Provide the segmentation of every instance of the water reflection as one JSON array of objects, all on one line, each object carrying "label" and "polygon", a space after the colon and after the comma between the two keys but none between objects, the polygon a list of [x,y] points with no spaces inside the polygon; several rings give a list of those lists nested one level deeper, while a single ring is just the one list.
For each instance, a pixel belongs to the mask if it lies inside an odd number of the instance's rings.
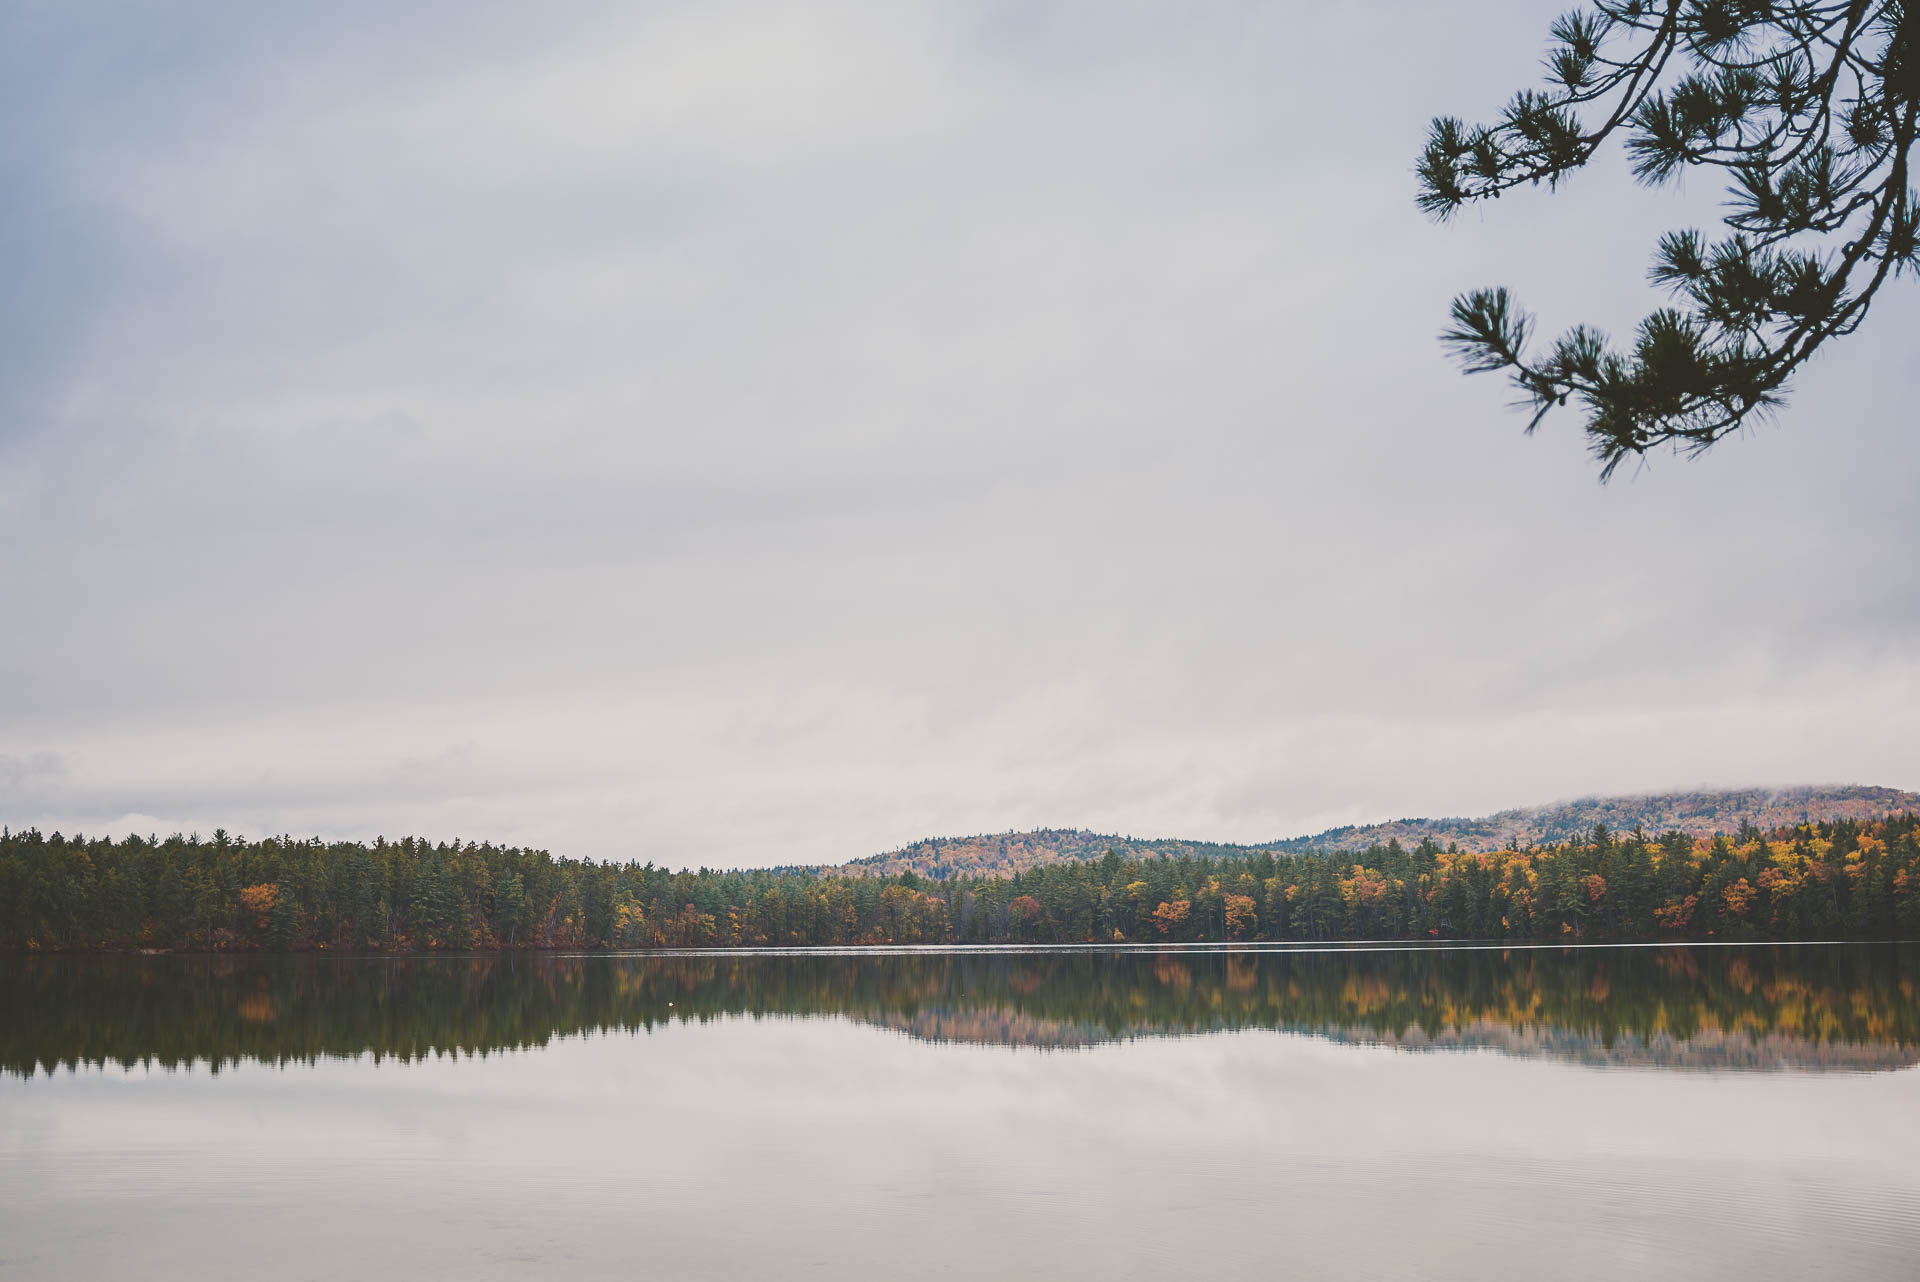
[{"label": "water reflection", "polygon": [[1717,1069],[1893,1069],[1920,1061],[1919,955],[1892,945],[1743,948],[1265,952],[1083,952],[817,955],[503,956],[267,960],[224,957],[22,958],[0,971],[0,1070],[21,1075],[81,1065],[284,1063],[363,1055],[412,1059],[445,1052],[482,1053],[544,1045],[558,1036],[738,1016],[843,1017],[930,1041],[1054,1049],[1091,1047],[1118,1040],[1265,1028],[1416,1050],[1477,1048],[1588,1064]]}]

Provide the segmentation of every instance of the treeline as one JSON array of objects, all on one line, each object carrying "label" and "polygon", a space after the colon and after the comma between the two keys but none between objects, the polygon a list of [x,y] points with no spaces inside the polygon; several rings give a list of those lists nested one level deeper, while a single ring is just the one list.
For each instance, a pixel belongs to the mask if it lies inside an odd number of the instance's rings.
[{"label": "treeline", "polygon": [[543,851],[487,844],[230,838],[93,839],[27,830],[0,835],[0,949],[53,952],[148,948],[201,951],[586,949],[790,945],[1368,940],[1771,940],[1920,938],[1920,819],[1910,815],[1866,823],[1844,820],[1700,841],[1677,831],[1658,838],[1597,828],[1586,841],[1532,850],[1470,853],[1394,843],[1360,852],[1132,860],[1114,852],[1087,862],[1046,866],[1007,878],[865,877],[768,870],[675,872],[647,865],[557,859]]}]

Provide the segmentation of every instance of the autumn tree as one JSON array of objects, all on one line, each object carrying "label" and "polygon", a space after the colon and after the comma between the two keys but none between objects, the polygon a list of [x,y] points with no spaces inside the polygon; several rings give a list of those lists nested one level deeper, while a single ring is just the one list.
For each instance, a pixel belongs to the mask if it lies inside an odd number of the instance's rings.
[{"label": "autumn tree", "polygon": [[240,905],[250,928],[258,936],[264,936],[280,898],[278,885],[273,883],[261,883],[244,887],[239,892]]},{"label": "autumn tree", "polygon": [[1192,902],[1185,898],[1160,903],[1152,912],[1152,920],[1157,931],[1164,938],[1171,938],[1179,933],[1188,921],[1192,908]]}]

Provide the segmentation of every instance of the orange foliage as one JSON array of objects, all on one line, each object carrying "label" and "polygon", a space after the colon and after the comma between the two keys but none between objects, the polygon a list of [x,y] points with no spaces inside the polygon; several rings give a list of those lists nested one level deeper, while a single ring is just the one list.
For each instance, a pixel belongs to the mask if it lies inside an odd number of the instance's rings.
[{"label": "orange foliage", "polygon": [[1340,895],[1348,905],[1376,906],[1384,900],[1387,890],[1387,883],[1383,874],[1370,872],[1359,864],[1352,867],[1353,876],[1339,881]]},{"label": "orange foliage", "polygon": [[243,908],[255,917],[257,926],[264,928],[267,924],[269,915],[277,903],[279,886],[275,883],[261,883],[241,888],[239,895]]},{"label": "orange foliage", "polygon": [[1191,911],[1191,904],[1189,900],[1181,899],[1160,904],[1153,912],[1152,918],[1156,927],[1163,936],[1168,935],[1187,921]]},{"label": "orange foliage", "polygon": [[1723,899],[1729,913],[1736,917],[1744,917],[1755,891],[1754,887],[1743,877],[1732,884],[1727,886],[1723,892]]},{"label": "orange foliage", "polygon": [[1692,914],[1698,903],[1697,896],[1689,894],[1682,901],[1670,901],[1654,910],[1655,919],[1660,926],[1671,929],[1684,929],[1688,924]]}]

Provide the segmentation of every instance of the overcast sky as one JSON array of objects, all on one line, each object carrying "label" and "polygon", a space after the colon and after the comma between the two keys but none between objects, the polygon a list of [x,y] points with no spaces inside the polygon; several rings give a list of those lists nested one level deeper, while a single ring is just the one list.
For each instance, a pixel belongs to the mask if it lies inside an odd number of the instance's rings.
[{"label": "overcast sky", "polygon": [[1656,302],[1644,270],[1661,229],[1712,223],[1718,190],[1638,191],[1614,156],[1555,195],[1524,192],[1438,228],[1415,211],[1411,165],[1433,113],[1484,117],[1537,74],[1552,3],[1289,5],[394,3],[182,5],[19,0],[0,15],[0,820],[42,828],[495,838],[580,855],[714,865],[843,860],[929,836],[1048,825],[1250,842],[1400,815],[1462,814],[1604,791],[1841,781],[1920,787],[1919,287],[1891,286],[1866,330],[1815,363],[1781,420],[1693,462],[1665,456],[1599,486],[1570,410],[1528,440],[1499,382],[1458,376],[1434,341],[1454,292],[1509,283],[1551,331],[1580,320],[1623,331]]}]

